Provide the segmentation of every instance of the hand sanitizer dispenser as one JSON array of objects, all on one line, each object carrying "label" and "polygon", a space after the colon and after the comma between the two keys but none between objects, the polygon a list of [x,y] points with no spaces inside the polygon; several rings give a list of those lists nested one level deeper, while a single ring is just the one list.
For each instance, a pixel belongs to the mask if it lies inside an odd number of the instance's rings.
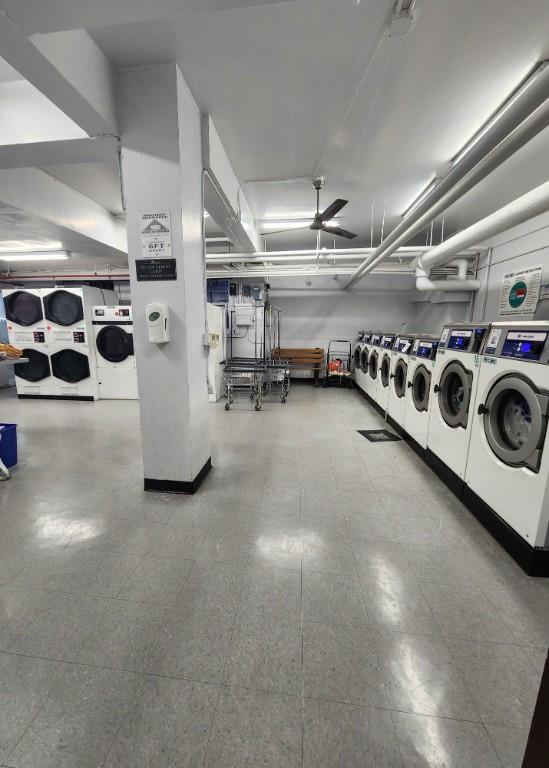
[{"label": "hand sanitizer dispenser", "polygon": [[166,304],[153,303],[146,305],[146,318],[150,343],[158,344],[170,341],[169,316],[169,308]]}]

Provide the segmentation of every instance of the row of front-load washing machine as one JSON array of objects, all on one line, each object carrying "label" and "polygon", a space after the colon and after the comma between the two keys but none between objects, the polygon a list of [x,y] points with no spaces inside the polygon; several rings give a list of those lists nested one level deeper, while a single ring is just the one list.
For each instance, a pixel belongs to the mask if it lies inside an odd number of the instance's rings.
[{"label": "row of front-load washing machine", "polygon": [[355,382],[395,428],[413,441],[412,445],[523,566],[531,575],[549,575],[549,440],[546,435],[549,412],[549,322],[498,322],[491,324],[446,325],[439,337],[408,334],[362,333],[354,352]]},{"label": "row of front-load washing machine", "polygon": [[115,305],[116,297],[113,292],[85,286],[41,289],[10,289],[2,292],[10,343],[23,350],[23,356],[29,362],[14,365],[17,394],[22,398],[73,399],[86,400],[109,399],[137,399],[137,377],[133,344],[133,324],[131,307]]}]

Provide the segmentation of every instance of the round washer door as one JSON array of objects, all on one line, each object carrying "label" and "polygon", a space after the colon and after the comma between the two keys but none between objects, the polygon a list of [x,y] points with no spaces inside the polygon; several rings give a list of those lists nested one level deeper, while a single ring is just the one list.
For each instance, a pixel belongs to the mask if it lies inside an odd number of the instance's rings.
[{"label": "round washer door", "polygon": [[439,385],[439,406],[442,418],[448,426],[454,428],[460,427],[467,428],[473,376],[471,372],[466,370],[459,361],[451,361],[442,372]]},{"label": "round washer door", "polygon": [[361,348],[360,346],[357,346],[354,351],[354,365],[356,369],[360,368]]},{"label": "round washer door", "polygon": [[400,398],[404,397],[406,392],[407,371],[408,367],[405,361],[401,357],[396,363],[394,375],[394,384],[395,394]]},{"label": "round washer door", "polygon": [[88,356],[71,349],[66,349],[53,354],[51,358],[53,376],[69,383],[77,383],[89,377],[90,375],[89,361]]},{"label": "round washer door", "polygon": [[5,312],[7,320],[25,327],[31,326],[43,320],[42,302],[38,296],[23,290],[15,292],[4,298]]},{"label": "round washer door", "polygon": [[383,387],[387,387],[389,385],[390,367],[390,357],[387,353],[383,357],[380,369],[380,377]]},{"label": "round washer door", "polygon": [[34,349],[23,349],[23,357],[28,358],[29,362],[16,364],[14,366],[14,371],[16,376],[29,382],[39,382],[49,377],[51,373],[49,358],[46,354]]},{"label": "round washer door", "polygon": [[376,379],[378,370],[378,354],[376,351],[372,351],[369,357],[369,364],[368,366],[369,374],[372,379]]},{"label": "round washer door", "polygon": [[546,433],[549,404],[549,394],[538,392],[532,382],[517,375],[508,375],[496,382],[490,391],[484,405],[480,410],[484,415],[484,427],[486,438],[493,452],[504,463],[512,467],[525,466],[536,472],[539,470]]},{"label": "round washer door", "polygon": [[431,382],[431,374],[424,365],[419,365],[415,370],[412,382],[412,397],[415,408],[419,411],[427,411],[428,407]]},{"label": "round washer door", "polygon": [[80,296],[74,294],[64,290],[58,290],[44,297],[44,304],[46,319],[58,325],[66,327],[73,325],[83,320],[84,316],[82,300]]},{"label": "round washer door", "polygon": [[127,333],[124,329],[118,326],[104,326],[97,335],[96,342],[97,351],[105,361],[115,364],[123,362],[134,353],[133,344],[133,338],[132,334]]},{"label": "round washer door", "polygon": [[369,353],[367,347],[363,347],[360,357],[360,367],[363,373],[367,373],[368,371],[369,357]]}]

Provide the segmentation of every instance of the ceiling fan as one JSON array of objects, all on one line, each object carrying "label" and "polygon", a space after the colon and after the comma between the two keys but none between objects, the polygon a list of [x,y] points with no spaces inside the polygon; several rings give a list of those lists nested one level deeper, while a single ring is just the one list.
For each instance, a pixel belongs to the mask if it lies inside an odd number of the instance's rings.
[{"label": "ceiling fan", "polygon": [[338,198],[331,203],[324,211],[320,212],[320,190],[324,187],[325,183],[324,177],[318,177],[313,180],[313,186],[316,191],[316,196],[317,200],[316,211],[312,224],[306,227],[303,227],[264,233],[265,235],[276,234],[303,229],[310,229],[318,232],[322,231],[334,235],[350,239],[354,239],[357,235],[338,226],[334,226],[329,223],[349,201]]}]

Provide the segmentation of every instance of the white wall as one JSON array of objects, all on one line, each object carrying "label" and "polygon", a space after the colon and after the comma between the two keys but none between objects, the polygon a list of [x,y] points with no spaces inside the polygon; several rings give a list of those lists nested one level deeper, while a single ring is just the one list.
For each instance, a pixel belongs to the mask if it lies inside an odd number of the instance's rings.
[{"label": "white wall", "polygon": [[[519,269],[543,265],[542,284],[549,283],[549,214],[544,214],[523,224],[506,231],[492,241],[492,251],[480,266],[478,276],[483,285],[476,297],[474,309],[474,320],[496,321],[503,319],[498,314],[501,284],[504,274]],[[542,320],[549,319],[549,300],[541,300],[534,315],[508,319]]]},{"label": "white wall", "polygon": [[470,315],[470,295],[464,296],[464,301],[457,302],[450,294],[444,297],[438,293],[434,294],[427,294],[429,300],[418,301],[415,305],[415,310],[414,329],[421,333],[436,335],[440,333],[443,326],[448,323],[453,322],[465,322],[469,321]]}]

